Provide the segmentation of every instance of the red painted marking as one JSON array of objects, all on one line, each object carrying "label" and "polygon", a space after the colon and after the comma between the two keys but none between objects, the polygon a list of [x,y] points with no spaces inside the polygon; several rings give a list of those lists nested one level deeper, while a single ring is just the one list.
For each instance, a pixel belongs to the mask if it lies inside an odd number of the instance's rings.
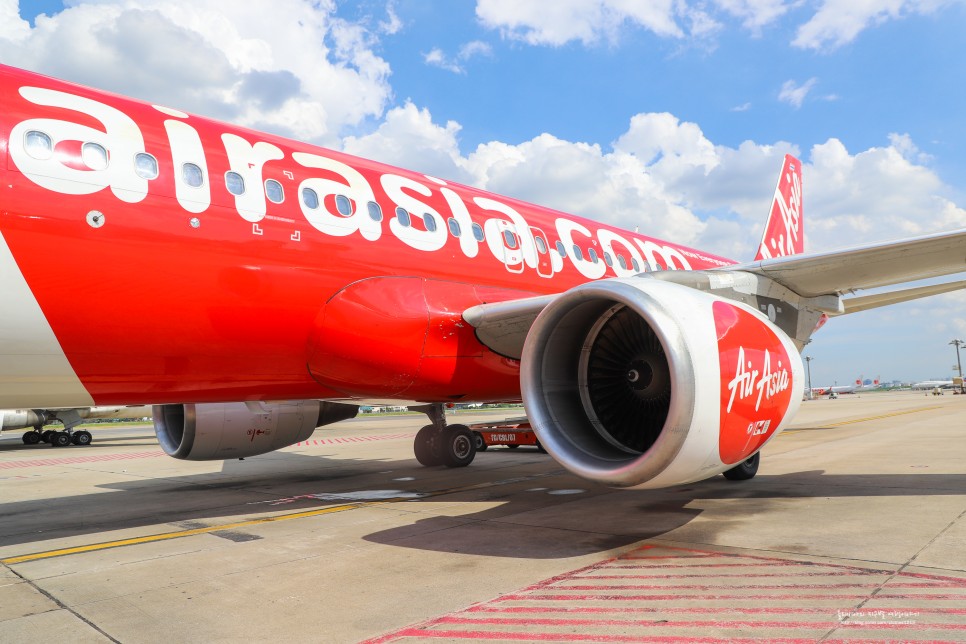
[{"label": "red painted marking", "polygon": [[113,460],[126,460],[157,457],[165,455],[163,451],[152,451],[148,452],[141,452],[118,454],[102,454],[86,456],[40,459],[29,459],[0,462],[0,469],[10,469],[32,467],[63,465],[108,461]]},{"label": "red painted marking", "polygon": [[[452,616],[446,616],[433,621],[437,624],[484,625],[575,626],[650,626],[664,628],[690,628],[711,626],[715,628],[736,629],[756,628],[815,629],[826,630],[843,626],[859,626],[863,629],[896,629],[900,628],[921,630],[921,624],[865,623],[858,625],[850,625],[848,621],[841,622],[837,620],[808,622],[798,621],[734,621],[669,621],[614,619],[574,619],[552,618],[472,618]],[[966,624],[930,623],[929,629],[958,630],[966,630]]]},{"label": "red painted marking", "polygon": [[[748,639],[724,638],[614,635],[567,633],[543,633],[525,632],[430,630],[423,628],[410,628],[387,637],[367,640],[361,644],[380,644],[406,638],[424,638],[462,640],[470,639],[489,640],[519,640],[523,641],[558,642],[590,641],[595,642],[622,642],[648,644],[761,644],[762,640],[753,638]],[[773,644],[814,644],[814,638],[799,639],[793,638],[777,638],[768,640]],[[849,640],[850,644],[881,644],[881,640]]]},{"label": "red painted marking", "polygon": [[361,443],[388,440],[395,440],[405,438],[411,438],[415,435],[411,433],[402,433],[398,434],[369,436],[347,437],[336,437],[303,441],[290,446],[291,447],[296,447],[312,445],[324,445],[343,444],[351,442],[356,442]]},{"label": "red painted marking", "polygon": [[[568,607],[543,605],[539,606],[498,606],[487,604],[482,604],[469,607],[463,612],[470,613],[554,613],[558,612],[571,613],[605,614],[610,613],[658,613],[713,614],[727,613],[748,614],[830,614],[830,607],[815,607],[811,608],[778,606],[762,606],[750,608],[742,607],[702,607],[634,606],[620,607],[610,606],[606,607],[598,606]],[[966,615],[966,609],[952,608],[902,608],[890,607],[883,610],[905,613],[914,612],[918,613],[948,615]]]},{"label": "red painted marking", "polygon": [[[966,628],[966,619],[952,624],[951,616],[966,616],[966,579],[954,577],[720,553],[706,553],[707,557],[732,560],[728,563],[694,561],[693,551],[684,551],[691,564],[639,566],[631,575],[614,574],[635,554],[610,559],[535,583],[521,590],[370,640],[370,644],[408,639],[481,640],[559,642],[750,642],[754,641],[791,642],[816,640],[764,637],[778,631],[790,635],[821,633],[878,632],[888,639],[934,630],[961,638]],[[727,570],[720,584],[704,583],[715,570],[741,565],[749,583],[735,585],[735,573]],[[905,604],[929,602],[930,608],[906,608],[869,606],[867,601],[891,600]],[[688,578],[702,580],[696,584],[646,584],[654,580]],[[823,577],[836,581],[849,576],[859,577],[858,583],[816,583]],[[602,579],[644,581],[632,584],[593,584]],[[811,584],[794,583],[799,577],[808,577]],[[755,583],[776,576],[779,583]],[[748,639],[723,636],[730,631]],[[847,639],[851,642],[882,641]],[[944,600],[954,607],[943,608]],[[662,554],[651,561],[668,558]],[[700,599],[701,606],[690,605]]]}]

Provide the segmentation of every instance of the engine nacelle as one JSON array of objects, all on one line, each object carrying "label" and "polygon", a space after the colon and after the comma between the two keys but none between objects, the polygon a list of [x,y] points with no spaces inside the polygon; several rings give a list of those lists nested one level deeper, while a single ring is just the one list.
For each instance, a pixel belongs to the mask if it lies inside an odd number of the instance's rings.
[{"label": "engine nacelle", "polygon": [[50,417],[49,412],[39,409],[12,409],[8,410],[0,410],[0,431],[22,429],[37,427],[41,427],[48,423]]},{"label": "engine nacelle", "polygon": [[219,460],[246,457],[271,452],[307,439],[320,426],[354,417],[358,410],[357,406],[338,403],[310,400],[273,403],[246,403],[170,404],[154,406],[154,426],[159,443],[165,452],[172,457],[188,460]]},{"label": "engine nacelle", "polygon": [[743,304],[681,285],[645,277],[596,281],[581,285],[558,297],[539,314],[527,337],[521,363],[521,386],[528,417],[543,447],[573,474],[611,486],[664,487],[701,480],[726,471],[755,454],[793,416],[801,402],[804,378],[801,358],[791,339],[760,313]]}]

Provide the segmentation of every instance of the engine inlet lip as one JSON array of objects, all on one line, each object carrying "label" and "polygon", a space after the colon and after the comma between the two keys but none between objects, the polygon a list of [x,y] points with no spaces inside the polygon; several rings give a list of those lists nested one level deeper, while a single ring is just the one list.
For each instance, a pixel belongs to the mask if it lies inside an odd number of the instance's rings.
[{"label": "engine inlet lip", "polygon": [[[625,487],[639,484],[657,476],[671,464],[683,446],[695,413],[693,396],[686,394],[695,388],[694,363],[683,334],[678,330],[680,322],[662,302],[674,300],[678,286],[655,280],[644,285],[640,279],[613,279],[582,284],[559,296],[542,311],[532,326],[525,345],[521,363],[521,388],[529,419],[544,448],[569,470],[578,475],[604,484]],[[671,365],[671,398],[666,422],[661,434],[644,455],[620,450],[600,437],[600,449],[590,448],[574,440],[572,432],[597,432],[590,419],[576,420],[554,414],[543,386],[549,374],[545,367],[548,357],[547,341],[552,338],[558,325],[582,324],[584,338],[597,321],[580,320],[577,311],[583,309],[599,317],[618,305],[624,305],[640,315],[655,332]]]}]

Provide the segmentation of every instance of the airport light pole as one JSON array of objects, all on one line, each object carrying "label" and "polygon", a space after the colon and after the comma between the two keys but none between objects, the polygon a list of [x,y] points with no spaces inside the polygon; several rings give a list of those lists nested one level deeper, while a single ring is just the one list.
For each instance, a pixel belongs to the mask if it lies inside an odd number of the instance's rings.
[{"label": "airport light pole", "polygon": [[813,399],[813,395],[811,382],[810,369],[810,363],[813,357],[809,356],[805,357],[807,368],[807,376],[809,392],[808,393],[808,399],[811,400]]},{"label": "airport light pole", "polygon": [[966,341],[959,339],[954,339],[948,344],[955,346],[957,357],[957,368],[959,376],[961,380],[960,386],[961,388],[960,394],[966,393],[966,381],[963,380],[963,374],[960,356],[960,347],[966,343]]}]

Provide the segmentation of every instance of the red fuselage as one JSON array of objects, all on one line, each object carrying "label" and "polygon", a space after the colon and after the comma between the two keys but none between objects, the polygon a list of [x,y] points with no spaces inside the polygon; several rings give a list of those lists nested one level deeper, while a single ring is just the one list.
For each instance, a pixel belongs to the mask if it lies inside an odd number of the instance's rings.
[{"label": "red fuselage", "polygon": [[[405,170],[0,66],[0,242],[21,273],[2,272],[3,308],[38,306],[76,377],[97,405],[293,399],[395,398],[430,401],[519,399],[519,363],[485,349],[459,315],[474,304],[563,291],[587,280],[672,268],[704,269],[734,263],[726,259]],[[30,351],[19,351],[16,327],[0,340],[5,379],[34,379],[39,397],[59,374],[33,374]],[[76,403],[57,400],[52,388],[49,405]],[[0,394],[0,406],[18,406]]]}]

